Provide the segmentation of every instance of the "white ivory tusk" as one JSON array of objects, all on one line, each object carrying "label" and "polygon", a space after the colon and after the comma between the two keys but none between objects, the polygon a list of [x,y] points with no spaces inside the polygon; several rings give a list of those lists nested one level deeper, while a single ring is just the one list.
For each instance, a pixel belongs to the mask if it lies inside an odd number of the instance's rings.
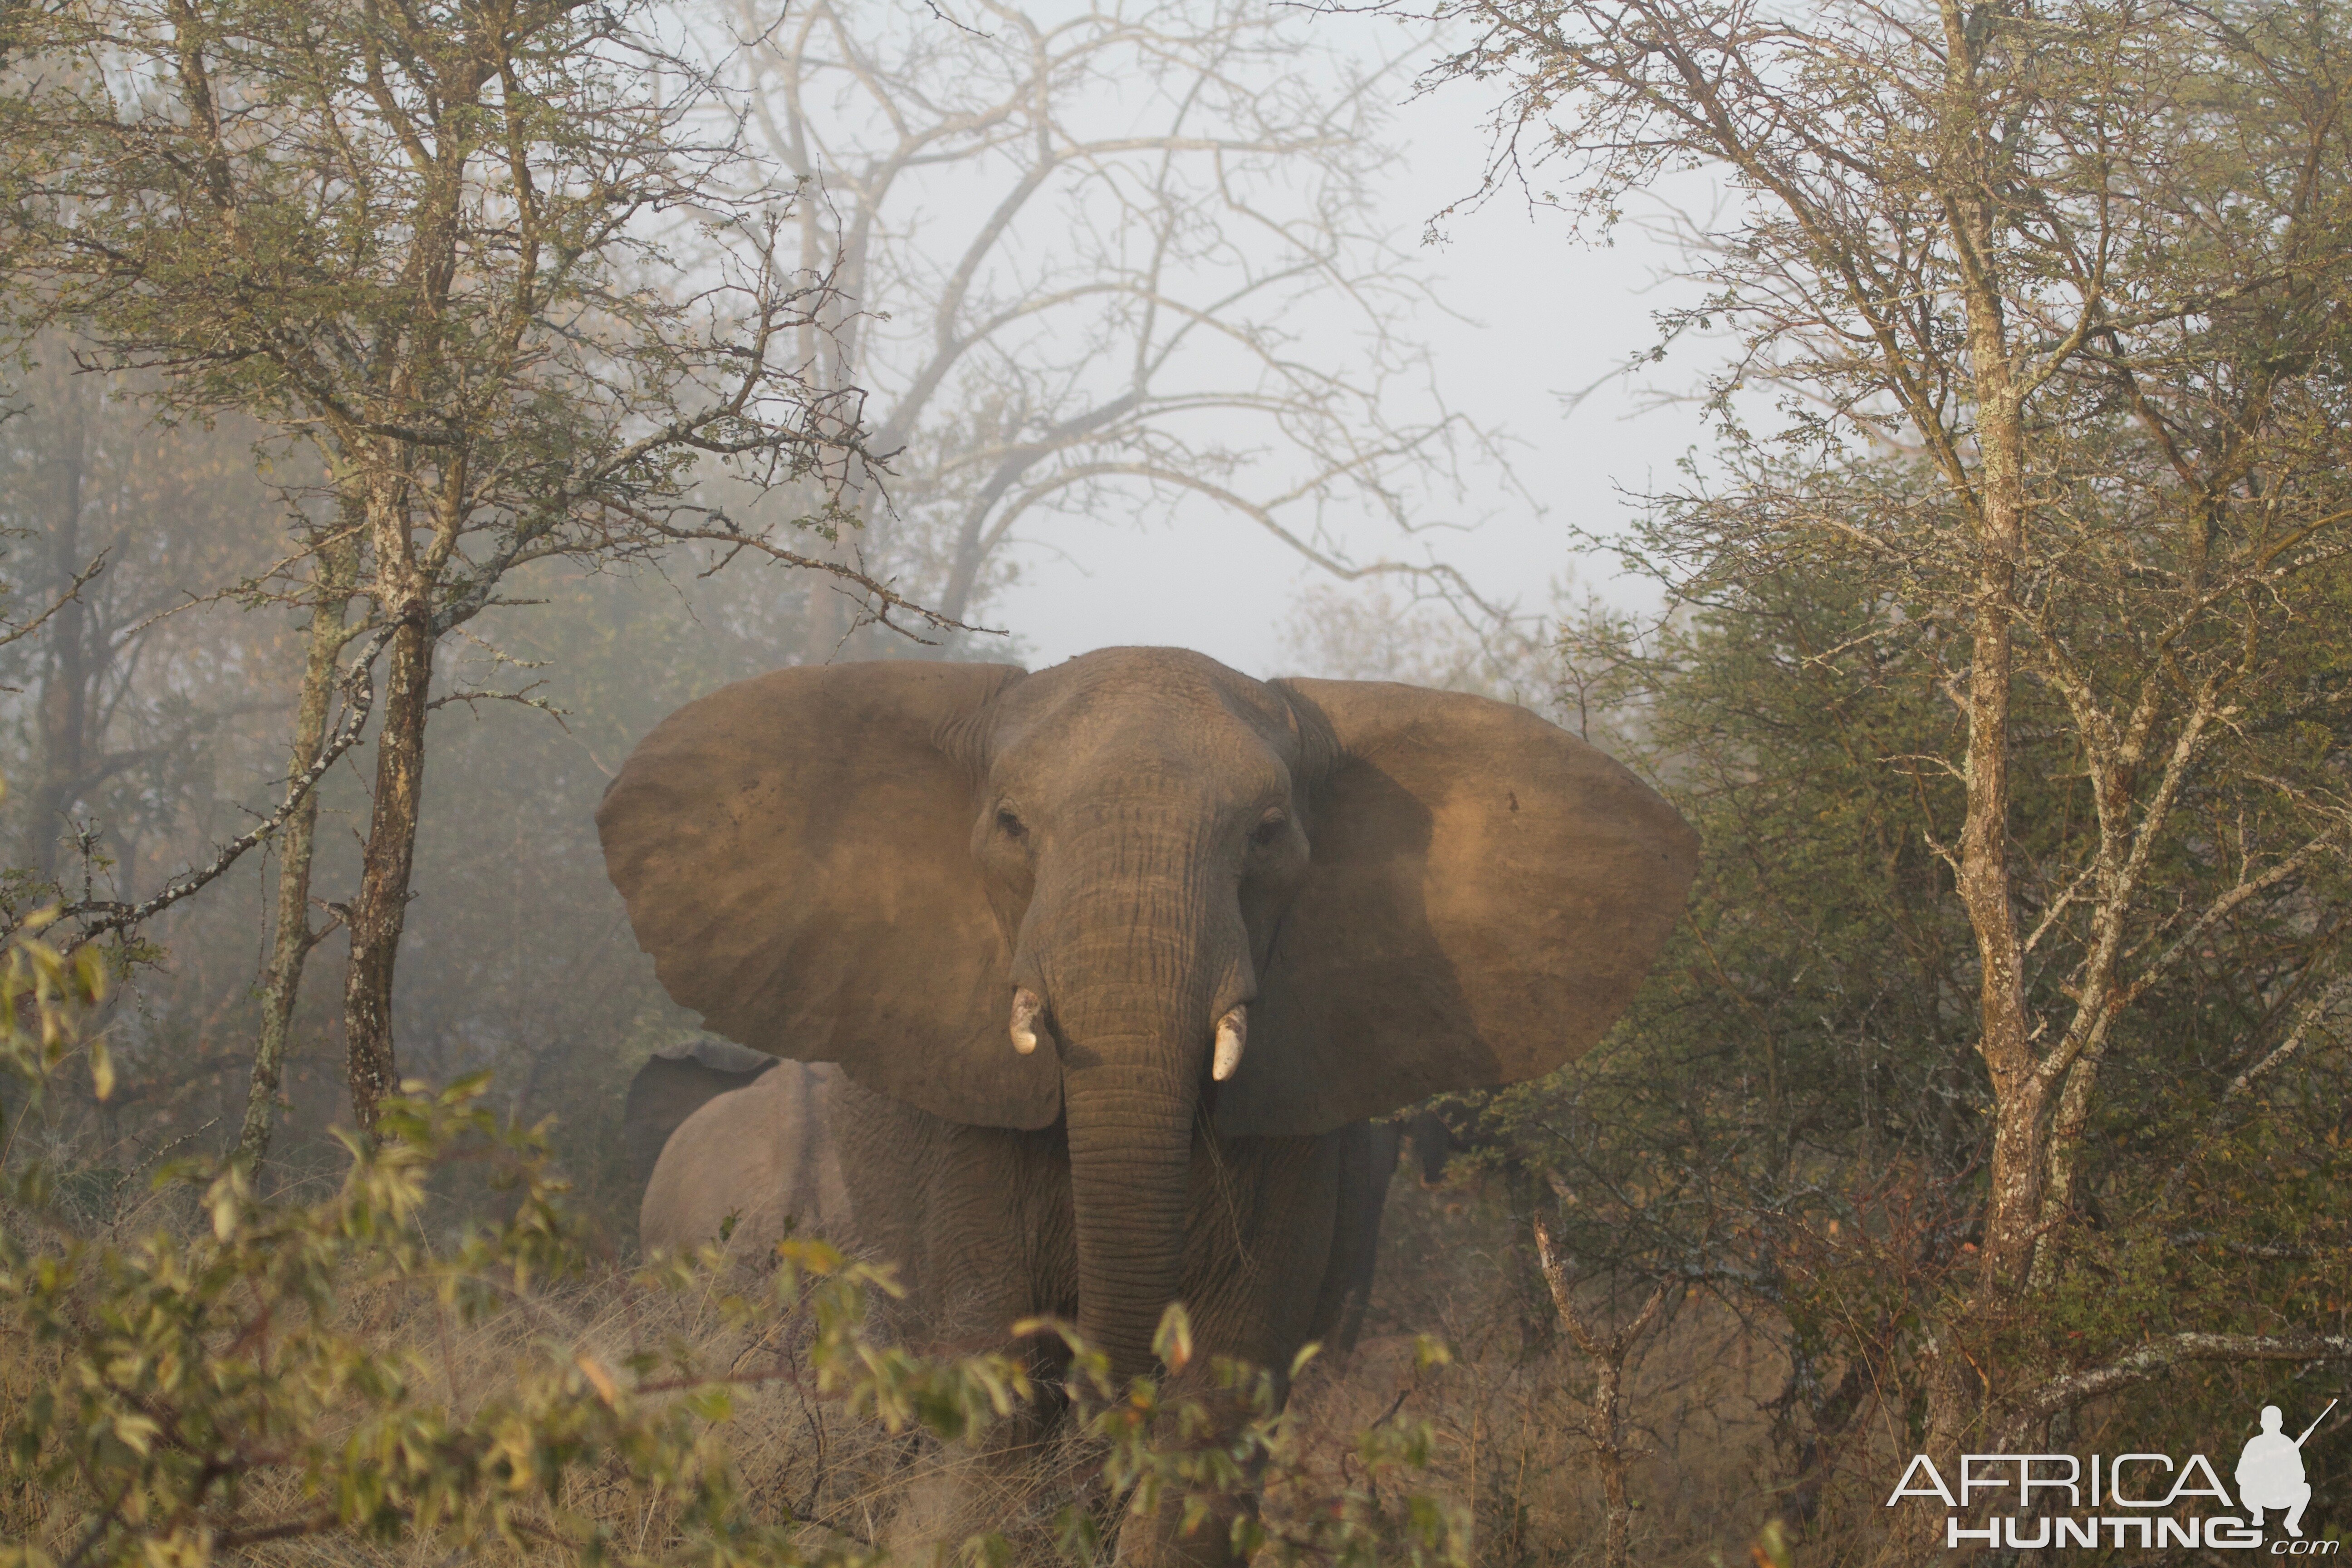
[{"label": "white ivory tusk", "polygon": [[1013,1047],[1018,1054],[1027,1056],[1035,1050],[1038,1041],[1036,1021],[1043,1008],[1042,999],[1025,988],[1017,989],[1013,1003],[1009,1032]]},{"label": "white ivory tusk", "polygon": [[1236,1006],[1218,1020],[1216,1029],[1212,1071],[1213,1079],[1221,1082],[1230,1079],[1239,1068],[1246,1043],[1247,1017],[1245,1006]]}]

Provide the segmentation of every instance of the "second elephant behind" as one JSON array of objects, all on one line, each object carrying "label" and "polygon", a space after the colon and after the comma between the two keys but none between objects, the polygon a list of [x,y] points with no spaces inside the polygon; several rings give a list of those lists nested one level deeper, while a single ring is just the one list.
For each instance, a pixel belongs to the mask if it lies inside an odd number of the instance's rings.
[{"label": "second elephant behind", "polygon": [[[831,1064],[782,1062],[756,1074],[704,1073],[693,1085],[676,1085],[677,1063],[657,1055],[633,1081],[624,1134],[633,1144],[667,1130],[647,1180],[639,1212],[639,1245],[648,1252],[677,1252],[718,1240],[738,1256],[757,1256],[788,1235],[848,1241],[852,1218],[831,1122],[841,1074]],[[698,1093],[699,1101],[671,1121],[682,1096]],[[656,1084],[666,1094],[646,1092]]]}]

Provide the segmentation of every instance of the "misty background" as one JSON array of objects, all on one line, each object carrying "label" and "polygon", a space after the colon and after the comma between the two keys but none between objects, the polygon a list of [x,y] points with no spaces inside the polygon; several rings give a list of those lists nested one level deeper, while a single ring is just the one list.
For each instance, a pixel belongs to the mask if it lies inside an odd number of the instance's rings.
[{"label": "misty background", "polygon": [[[634,1220],[628,1177],[603,1155],[628,1071],[693,1022],[659,995],[602,872],[591,816],[602,787],[639,735],[693,696],[778,664],[860,657],[957,657],[1043,664],[1120,642],[1192,647],[1248,673],[1383,677],[1477,689],[1549,709],[1552,619],[1572,598],[1643,599],[1580,541],[1618,533],[1634,500],[1706,440],[1697,411],[1660,395],[1699,375],[1676,362],[1611,379],[1653,344],[1670,247],[1630,225],[1612,247],[1577,242],[1497,155],[1498,91],[1459,82],[1419,91],[1433,35],[1388,18],[1181,0],[1116,11],[988,5],[949,26],[923,4],[793,10],[715,3],[665,12],[679,47],[716,61],[812,267],[835,266],[845,308],[808,355],[835,384],[865,389],[893,470],[831,552],[981,628],[930,649],[857,619],[829,579],[681,546],[655,566],[532,565],[443,652],[395,1015],[402,1070],[438,1081],[487,1067],[519,1116],[557,1115],[556,1141],[624,1237]],[[37,340],[0,430],[10,470],[0,505],[26,599],[59,590],[101,552],[106,566],[40,635],[0,651],[14,859],[73,895],[136,897],[250,826],[283,785],[283,725],[302,658],[299,626],[251,592],[286,553],[289,526],[320,514],[302,456],[235,419],[169,418],[140,378],[79,369],[69,339]],[[268,845],[148,929],[144,965],[107,1026],[129,1083],[102,1109],[96,1166],[123,1178],[235,1133],[276,863]],[[275,1154],[292,1173],[336,1157],[321,1133],[344,1114],[333,990],[324,971],[301,993]],[[333,916],[357,873],[367,790],[363,745],[321,784],[315,907]],[[1061,147],[1039,159],[1028,110],[1042,81]],[[731,501],[782,516],[805,498],[790,490]],[[941,301],[953,298],[959,346],[942,353]]]},{"label": "misty background", "polygon": [[[1704,846],[1684,921],[1604,1045],[1543,1079],[1411,1107],[1362,1353],[1301,1382],[1304,1426],[1339,1449],[1403,1413],[1487,1566],[1639,1561],[1905,1564],[1939,1549],[1938,1513],[1885,1502],[1912,1453],[2222,1453],[2267,1402],[2314,1417],[2352,1355],[2352,11],[2345,4],[1976,6],[1959,75],[1935,7],[1463,0],[1461,37],[1403,18],[1217,0],[727,0],[543,9],[518,41],[500,11],[89,0],[3,15],[0,174],[11,322],[31,332],[0,380],[0,915],[112,976],[88,1049],[9,1032],[24,1065],[0,1090],[0,1171],[25,1194],[58,1175],[40,1235],[135,1247],[172,1161],[258,1151],[262,1193],[315,1197],[344,1179],[379,1065],[436,1084],[484,1073],[499,1110],[546,1137],[595,1245],[570,1322],[628,1318],[640,1183],[618,1125],[631,1074],[696,1025],[658,989],[603,871],[593,812],[632,746],[682,703],[775,667],[873,658],[1049,662],[1116,643],[1195,647],[1248,674],[1399,679],[1518,701],[1609,750],[1672,800]],[[459,224],[426,233],[415,138],[313,47],[321,27],[361,53],[398,34],[410,89],[509,49],[536,86],[455,114]],[[270,135],[223,142],[181,94],[180,29],[215,27]],[[545,296],[520,287],[515,165],[532,161],[591,260]],[[772,1388],[761,1499],[812,1496],[828,1461]],[[454,1158],[431,1169],[426,1248],[512,1200]],[[2313,1532],[2339,1531],[2352,1404],[2312,1436]],[[57,1541],[88,1538],[71,1489],[13,1489]],[[333,734],[311,834],[289,784]],[[488,1388],[526,1363],[493,1335],[467,1351]],[[367,1319],[389,1357],[442,1326]],[[552,1342],[531,1299],[497,1331]],[[738,388],[752,411],[672,435]],[[321,378],[286,391],[287,337]],[[393,413],[338,425],[342,393]],[[229,197],[189,171],[232,163]]]}]

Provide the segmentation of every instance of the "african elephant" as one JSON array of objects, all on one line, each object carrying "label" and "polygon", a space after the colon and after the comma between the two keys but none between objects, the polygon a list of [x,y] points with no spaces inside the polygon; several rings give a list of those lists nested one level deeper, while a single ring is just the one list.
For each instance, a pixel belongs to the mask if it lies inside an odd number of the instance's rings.
[{"label": "african elephant", "polygon": [[[678,1251],[722,1238],[731,1251],[751,1257],[787,1235],[838,1237],[849,1230],[848,1202],[831,1131],[830,1112],[839,1070],[827,1064],[764,1061],[773,1069],[730,1083],[730,1074],[705,1068],[706,1078],[691,1085],[670,1082],[676,1065],[657,1056],[634,1080],[624,1132],[635,1143],[658,1125],[657,1114],[672,1108],[693,1089],[715,1089],[670,1128],[647,1178],[639,1213],[639,1244],[648,1251]],[[638,1093],[650,1086],[669,1089],[667,1096]]]},{"label": "african elephant", "polygon": [[1197,1350],[1279,1368],[1328,1323],[1345,1163],[1360,1155],[1366,1121],[1441,1092],[1540,1076],[1591,1045],[1625,1004],[1675,921],[1696,862],[1696,837],[1669,805],[1605,755],[1524,710],[1475,697],[1375,682],[1251,679],[1192,651],[1115,647],[1045,668],[907,661],[785,669],[728,687],[672,714],[629,757],[597,813],[608,868],[664,986],[717,1033],[760,1051],[842,1068],[832,1121],[858,1242],[902,1264],[917,1317],[940,1344],[1001,1345],[1014,1320],[1045,1313],[1069,1320],[1122,1378],[1151,1370],[1153,1331],[1169,1301],[1188,1303]]},{"label": "african elephant", "polygon": [[623,1120],[624,1152],[633,1177],[641,1187],[650,1177],[660,1155],[676,1129],[713,1097],[747,1085],[778,1066],[778,1058],[708,1035],[692,1036],[658,1048],[633,1078],[625,1099]]},{"label": "african elephant", "polygon": [[[680,1251],[721,1237],[735,1254],[750,1256],[785,1233],[840,1238],[850,1234],[845,1193],[829,1114],[837,1071],[828,1064],[781,1063],[725,1042],[703,1039],[658,1051],[633,1080],[624,1113],[625,1137],[633,1150],[650,1142],[639,1220],[640,1244],[647,1251]],[[1315,1314],[1318,1337],[1342,1358],[1353,1350],[1370,1300],[1382,1210],[1403,1142],[1402,1130],[1385,1121],[1354,1128],[1342,1151],[1332,1247]],[[739,1051],[760,1066],[744,1071]]]}]

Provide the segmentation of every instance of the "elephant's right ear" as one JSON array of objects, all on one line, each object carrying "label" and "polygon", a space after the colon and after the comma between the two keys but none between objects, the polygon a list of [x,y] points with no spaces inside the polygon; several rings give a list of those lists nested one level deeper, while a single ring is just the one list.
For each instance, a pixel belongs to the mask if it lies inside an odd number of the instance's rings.
[{"label": "elephant's right ear", "polygon": [[608,869],[665,989],[716,1033],[770,1055],[838,1062],[856,1082],[957,1122],[1028,1129],[1048,1126],[1060,1112],[1058,1070],[1049,1056],[1019,1057],[1006,1045],[1010,959],[970,852],[977,769],[971,752],[986,708],[1023,674],[1015,667],[893,661],[782,670],[722,689],[671,715],[635,749],[608,790],[596,816]]}]

